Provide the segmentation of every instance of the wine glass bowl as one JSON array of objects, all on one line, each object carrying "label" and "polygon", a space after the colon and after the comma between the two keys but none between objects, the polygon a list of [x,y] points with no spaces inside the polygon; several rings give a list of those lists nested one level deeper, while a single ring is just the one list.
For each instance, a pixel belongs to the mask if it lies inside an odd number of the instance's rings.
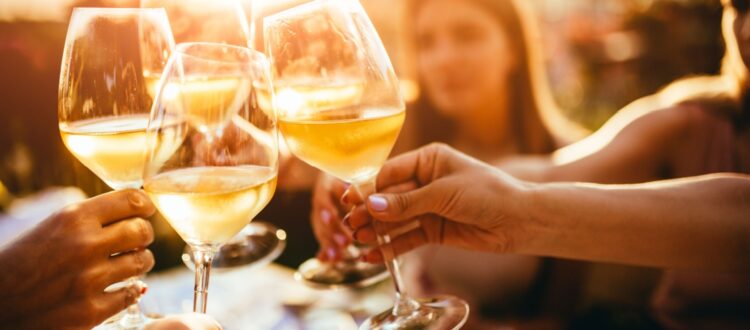
[{"label": "wine glass bowl", "polygon": [[248,48],[216,43],[197,42],[179,44],[170,59],[160,82],[151,114],[147,138],[148,153],[144,175],[144,189],[164,217],[190,247],[195,261],[196,283],[194,311],[205,313],[208,281],[214,254],[244,228],[268,203],[275,192],[278,169],[278,137],[275,109],[257,101],[260,97],[273,97],[265,56]]},{"label": "wine glass bowl", "polygon": [[[246,13],[240,1],[236,0],[215,0],[208,2],[204,0],[141,0],[139,5],[143,8],[163,8],[168,14],[176,42],[212,42],[240,46],[253,45],[254,33],[253,25],[248,23]],[[215,267],[220,259],[224,262],[222,268],[247,265],[251,260],[246,257],[251,255],[261,263],[265,263],[270,256],[257,255],[259,251],[276,255],[272,259],[278,257],[276,250],[268,249],[262,247],[270,246],[283,247],[286,243],[272,235],[261,236],[247,235],[241,233],[222,247],[216,255]],[[266,230],[271,224],[255,221],[247,225],[247,231],[258,232]],[[232,88],[232,81],[214,81],[214,92],[221,93]],[[222,251],[245,251],[241,254],[235,253],[225,256]],[[255,246],[261,250],[253,252],[247,250]],[[258,239],[259,241],[252,244],[247,239]],[[189,267],[192,267],[189,258],[184,260]],[[212,92],[204,86],[200,88],[206,92]],[[235,248],[229,245],[238,244]],[[229,260],[236,257],[238,260]],[[153,74],[157,76],[162,72]]]},{"label": "wine glass bowl", "polygon": [[[264,39],[271,63],[271,71],[278,98],[277,104],[280,130],[291,152],[307,163],[341,180],[349,183],[362,200],[376,191],[375,179],[395,143],[405,119],[405,106],[394,70],[378,35],[360,3],[355,0],[314,0],[267,17],[264,21]],[[468,318],[468,305],[461,299],[449,296],[434,297],[427,300],[417,300],[409,297],[401,279],[398,260],[387,243],[392,242],[391,233],[378,221],[373,224],[386,261],[385,265],[392,277],[396,293],[394,308],[368,319],[360,329],[459,329]],[[353,284],[374,283],[378,273],[364,273],[367,265],[357,260],[355,252],[341,262],[330,264],[314,261],[305,262],[298,270],[297,277],[316,286],[340,287]]]},{"label": "wine glass bowl", "polygon": [[[174,47],[174,43],[166,13],[161,9],[76,8],[73,12],[67,33],[60,74],[58,116],[60,133],[65,146],[86,167],[113,189],[137,188],[141,186],[144,165],[147,124],[154,94],[152,72],[160,72],[164,67]],[[96,329],[136,329],[144,325],[148,320],[134,303],[118,320],[112,319],[100,325]],[[134,285],[137,279],[132,277],[126,285]]]}]

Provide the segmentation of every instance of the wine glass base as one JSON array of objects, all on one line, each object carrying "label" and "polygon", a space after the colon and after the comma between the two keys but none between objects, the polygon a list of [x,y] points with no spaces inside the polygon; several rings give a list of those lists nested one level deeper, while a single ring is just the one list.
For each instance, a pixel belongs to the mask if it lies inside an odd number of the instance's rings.
[{"label": "wine glass base", "polygon": [[112,317],[101,324],[93,328],[92,330],[136,330],[144,328],[148,324],[156,319],[142,314],[138,317],[135,317],[128,315],[126,310]]},{"label": "wine glass base", "polygon": [[369,318],[360,326],[359,330],[405,330],[409,329],[444,330],[459,329],[466,323],[469,313],[469,307],[467,303],[459,298],[444,295],[426,299],[418,299],[419,307],[411,313],[404,315],[394,315],[393,310],[388,310]]},{"label": "wine glass base", "polygon": [[[214,256],[212,263],[212,270],[219,272],[249,265],[253,267],[265,266],[277,258],[284,251],[286,244],[286,232],[269,223],[261,222],[252,222],[228,242],[224,244]],[[195,270],[192,251],[190,245],[186,245],[182,255],[182,259],[186,266],[192,270]]]},{"label": "wine glass base", "polygon": [[310,287],[318,289],[332,289],[363,288],[380,282],[390,277],[384,265],[367,263],[356,260],[348,260],[331,263],[322,262],[314,258],[306,261],[300,266],[295,274],[295,279]]}]

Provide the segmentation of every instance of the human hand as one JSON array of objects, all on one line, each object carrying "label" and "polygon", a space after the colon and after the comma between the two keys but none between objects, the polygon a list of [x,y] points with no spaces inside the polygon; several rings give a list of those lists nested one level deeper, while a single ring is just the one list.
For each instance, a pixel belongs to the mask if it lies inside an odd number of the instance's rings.
[{"label": "human hand", "polygon": [[17,239],[0,248],[0,269],[5,269],[4,274],[0,279],[0,291],[4,293],[0,299],[0,328],[27,329],[57,328],[64,329],[90,329],[135,302],[139,296],[145,292],[145,287],[126,287],[113,292],[103,292],[110,285],[147,272],[154,266],[153,254],[145,248],[153,241],[153,230],[149,222],[141,218],[153,215],[155,208],[144,193],[136,190],[122,190],[98,196],[67,207],[46,219]]},{"label": "human hand", "polygon": [[313,190],[312,209],[310,219],[314,233],[320,245],[320,249],[316,257],[322,261],[338,261],[344,256],[346,247],[352,243],[351,233],[341,223],[342,214],[346,213],[347,206],[341,203],[340,198],[349,185],[328,175],[321,175],[317,181]]},{"label": "human hand", "polygon": [[[357,206],[344,221],[358,241],[368,244],[377,242],[376,230],[389,233],[400,232],[405,223],[419,221],[420,226],[399,234],[392,234],[390,244],[381,245],[364,256],[368,262],[383,262],[383,251],[399,255],[426,244],[444,244],[466,249],[502,253],[512,252],[514,241],[523,233],[519,219],[528,200],[520,197],[528,185],[502,172],[440,143],[428,146],[394,158],[386,163],[377,178],[377,189],[388,193],[371,195],[364,204]],[[348,202],[352,202],[351,194],[347,191],[345,198]]]}]

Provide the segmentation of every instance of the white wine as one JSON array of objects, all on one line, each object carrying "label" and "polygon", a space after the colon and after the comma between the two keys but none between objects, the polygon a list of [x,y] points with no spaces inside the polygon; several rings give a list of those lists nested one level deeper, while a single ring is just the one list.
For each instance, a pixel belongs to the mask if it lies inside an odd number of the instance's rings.
[{"label": "white wine", "polygon": [[[279,110],[279,116],[286,118],[296,118],[310,116],[317,112],[345,108],[360,102],[364,92],[364,84],[361,82],[354,82],[350,81],[333,84],[319,84],[289,87],[277,87],[276,92],[276,104]],[[261,96],[261,101],[265,98]],[[264,103],[271,103],[267,101]]]},{"label": "white wine", "polygon": [[[190,78],[182,82],[168,82],[161,92],[161,102],[172,107],[179,107],[175,111],[182,114],[192,126],[203,132],[223,128],[242,107],[247,102],[250,95],[250,80],[236,77],[206,78]],[[152,97],[156,97],[160,76],[149,75],[145,77],[147,90]]]},{"label": "white wine", "polygon": [[376,175],[386,160],[399,134],[405,118],[405,111],[401,109],[379,109],[375,108],[356,111],[349,109],[318,112],[310,116],[291,118],[280,118],[280,129],[292,153],[309,164],[347,182],[354,183],[364,182]]},{"label": "white wine", "polygon": [[[137,188],[141,186],[142,178],[146,157],[145,153],[147,148],[146,131],[150,115],[144,114],[137,115],[114,116],[59,124],[63,142],[75,157],[113,189]],[[183,140],[176,129],[178,122],[173,125],[166,125],[160,137],[162,139],[160,152],[154,162],[165,162],[180,145]]]},{"label": "white wine", "polygon": [[276,171],[270,167],[252,166],[241,166],[239,167],[204,167],[190,168],[165,172],[147,180],[144,185],[145,190],[161,213],[178,233],[188,244],[216,246],[228,241],[255,217],[267,204],[274,194],[277,180]]},{"label": "white wine", "polygon": [[[146,131],[149,119],[149,114],[114,116],[60,124],[61,135],[64,143],[74,156],[106,183],[114,189],[131,188],[139,188],[141,184],[145,161],[146,143]],[[162,137],[166,146],[162,158],[168,158],[181,142],[174,129],[164,129]]]},{"label": "white wine", "polygon": [[204,133],[213,130],[222,129],[240,110],[248,101],[251,85],[249,79],[231,78],[192,79],[179,83],[171,83],[165,87],[165,97],[180,97],[178,104],[180,104],[182,113],[186,116],[187,121],[194,127]]}]

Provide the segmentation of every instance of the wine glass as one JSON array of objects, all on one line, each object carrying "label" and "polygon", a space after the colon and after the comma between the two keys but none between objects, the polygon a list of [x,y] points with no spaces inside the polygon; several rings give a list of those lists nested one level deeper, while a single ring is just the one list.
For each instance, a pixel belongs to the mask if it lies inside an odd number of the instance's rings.
[{"label": "wine glass", "polygon": [[[308,5],[298,6],[265,18],[264,37],[266,53],[271,57],[279,107],[283,135],[291,152],[307,163],[344,181],[361,186],[371,181],[389,154],[399,132],[404,118],[404,106],[399,94],[392,94],[387,85],[396,82],[386,73],[374,79],[366,77],[368,69],[390,69],[390,63],[372,63],[358,62],[356,46],[348,38],[361,38],[355,26],[346,26],[352,19],[330,16],[345,14],[341,10],[329,11],[326,4],[315,1]],[[360,261],[361,252],[355,245],[351,244],[342,250],[345,254],[341,261],[328,263],[312,257],[299,266],[295,278],[314,288],[360,288],[372,285],[388,278],[386,267]],[[363,67],[371,64],[386,65],[378,68]],[[385,56],[382,49],[376,48],[379,53],[370,55]],[[380,104],[373,104],[371,99],[381,99]],[[339,36],[335,28],[345,28]],[[377,112],[373,107],[382,107]],[[377,82],[378,88],[371,89]]]},{"label": "wine glass", "polygon": [[[360,3],[355,0],[315,0],[265,18],[264,27],[266,50],[270,55],[272,74],[276,91],[280,130],[292,152],[306,162],[350,184],[364,198],[375,192],[375,179],[395,143],[405,118],[405,106],[394,71],[380,39]],[[362,325],[361,329],[452,329],[462,327],[468,316],[468,305],[462,300],[447,295],[424,300],[413,299],[407,295],[399,271],[398,260],[390,249],[383,252],[395,285],[396,301],[394,308],[370,318]],[[389,243],[394,233],[386,231],[381,224],[375,223],[379,244]]]},{"label": "wine glass", "polygon": [[193,311],[206,313],[207,291],[212,260],[217,250],[239,232],[267,205],[275,191],[278,169],[278,142],[277,123],[267,65],[264,55],[248,48],[215,43],[184,43],[178,45],[169,62],[160,81],[147,132],[147,157],[144,175],[144,189],[163,216],[192,249],[196,275]]},{"label": "wine glass", "polygon": [[[254,38],[253,25],[249,24],[243,7],[239,0],[141,0],[139,5],[143,8],[164,8],[167,12],[175,39],[177,43],[194,42],[212,42],[239,46],[252,47]],[[247,265],[259,266],[269,263],[278,257],[286,246],[286,233],[270,223],[254,221],[248,224],[238,235],[228,242],[216,253],[213,265],[214,269],[229,269]],[[182,257],[183,262],[190,268],[195,267],[190,246],[186,244]]]},{"label": "wine glass", "polygon": [[[160,72],[165,66],[174,44],[166,14],[163,9],[128,9],[76,8],[73,12],[67,34],[63,58],[59,88],[59,127],[64,144],[77,159],[113,189],[140,188],[144,166],[146,131],[153,95],[150,87],[155,84],[149,72]],[[133,304],[119,321],[105,323],[100,328],[129,329],[141,327],[147,320],[141,313],[137,304]],[[134,278],[127,283],[134,285],[138,279]]]}]

